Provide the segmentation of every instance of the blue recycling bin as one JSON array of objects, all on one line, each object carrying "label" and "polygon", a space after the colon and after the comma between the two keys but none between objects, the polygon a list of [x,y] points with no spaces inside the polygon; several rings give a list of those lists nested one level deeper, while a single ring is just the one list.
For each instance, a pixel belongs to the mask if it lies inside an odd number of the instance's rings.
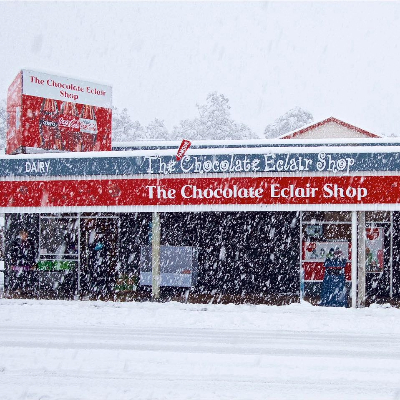
[{"label": "blue recycling bin", "polygon": [[345,277],[345,267],[348,260],[341,258],[334,258],[332,259],[327,259],[324,264],[325,269],[323,282],[322,285],[320,306],[333,307],[347,307],[348,305],[347,293]]}]

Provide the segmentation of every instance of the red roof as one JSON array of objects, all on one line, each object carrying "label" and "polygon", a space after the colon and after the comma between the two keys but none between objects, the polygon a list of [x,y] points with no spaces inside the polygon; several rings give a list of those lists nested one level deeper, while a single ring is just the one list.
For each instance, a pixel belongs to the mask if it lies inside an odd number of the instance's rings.
[{"label": "red roof", "polygon": [[301,129],[297,131],[291,132],[280,137],[280,139],[291,139],[296,138],[304,133],[329,123],[333,122],[362,134],[371,138],[381,138],[381,136],[367,131],[362,129],[340,120],[333,117],[329,117],[329,118]]}]

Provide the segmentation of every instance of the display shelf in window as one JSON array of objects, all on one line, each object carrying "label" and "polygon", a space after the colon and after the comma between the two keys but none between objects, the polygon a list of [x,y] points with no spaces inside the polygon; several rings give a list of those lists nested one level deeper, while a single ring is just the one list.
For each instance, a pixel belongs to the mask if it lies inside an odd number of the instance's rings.
[{"label": "display shelf in window", "polygon": [[[195,286],[197,280],[198,270],[198,248],[187,246],[160,246],[160,265],[161,279],[160,286],[171,287],[190,287]],[[140,285],[144,286],[148,285],[152,285],[152,250],[151,246],[141,246],[140,265]]]}]

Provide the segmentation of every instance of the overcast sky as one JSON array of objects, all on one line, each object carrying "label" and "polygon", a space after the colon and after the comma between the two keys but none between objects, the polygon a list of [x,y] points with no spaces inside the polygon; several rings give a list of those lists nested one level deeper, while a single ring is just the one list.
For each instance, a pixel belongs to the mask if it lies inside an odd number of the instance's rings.
[{"label": "overcast sky", "polygon": [[132,118],[146,124],[157,117],[170,129],[181,120],[197,115],[196,103],[203,104],[209,91],[217,91],[229,98],[233,117],[261,134],[267,124],[293,107],[299,106],[311,112],[316,121],[332,116],[379,134],[400,133],[400,2],[202,2],[84,2],[61,3],[37,2],[0,2],[0,98],[6,98],[7,88],[19,70],[25,68],[105,83],[113,85],[113,104],[119,108],[127,107]]}]

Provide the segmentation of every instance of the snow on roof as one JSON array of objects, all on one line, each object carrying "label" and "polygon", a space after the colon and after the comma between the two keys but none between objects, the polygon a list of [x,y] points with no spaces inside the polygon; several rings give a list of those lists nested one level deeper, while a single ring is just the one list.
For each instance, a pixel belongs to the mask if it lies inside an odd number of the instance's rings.
[{"label": "snow on roof", "polygon": [[[218,140],[193,140],[192,145],[187,152],[187,155],[215,154],[246,154],[279,153],[283,152],[290,153],[314,153],[318,152],[345,153],[372,153],[377,152],[386,153],[400,151],[400,137],[381,137],[334,118],[331,117],[317,123],[312,124],[301,129],[287,134],[279,138],[271,139]],[[167,141],[163,140],[146,140],[144,141],[120,142],[113,142],[112,151],[90,152],[58,152],[44,151],[40,149],[31,149],[27,154],[9,155],[0,155],[0,159],[19,158],[26,159],[45,158],[92,158],[115,157],[150,156],[175,155],[182,141],[178,140]],[[361,133],[365,137],[324,138],[324,140],[307,138],[303,139],[298,138],[302,133],[332,122]],[[296,137],[289,140],[283,140],[291,137]]]},{"label": "snow on roof", "polygon": [[[363,138],[340,138],[320,140],[312,139],[293,139],[289,140],[273,139],[268,139],[235,141],[231,140],[223,141],[224,140],[193,141],[192,145],[186,154],[218,154],[241,153],[286,152],[319,152],[323,151],[328,152],[371,152],[375,151],[386,152],[390,152],[400,147],[400,138],[371,138],[365,137]],[[149,154],[159,154],[163,153],[167,154],[176,154],[181,142],[171,141],[150,142],[146,141],[137,141],[135,142],[118,142],[113,144],[113,153],[136,154],[144,153]]]},{"label": "snow on roof", "polygon": [[[345,122],[334,117],[330,117],[317,123],[313,123],[300,129],[290,132],[279,137],[279,139],[292,139],[297,138],[298,140],[300,136],[322,126],[332,123],[335,123],[341,126],[356,132],[367,137],[372,138],[381,138],[382,136],[375,134]],[[325,140],[330,138],[324,138]]]},{"label": "snow on roof", "polygon": [[[318,153],[322,152],[327,153],[389,153],[400,152],[400,142],[398,138],[395,140],[373,139],[365,140],[367,139],[360,140],[356,143],[348,140],[348,144],[337,143],[337,146],[331,141],[328,143],[319,141],[316,145],[315,141],[305,140],[299,140],[296,142],[303,142],[301,146],[293,146],[293,140],[287,141],[287,146],[278,146],[275,139],[275,147],[273,144],[250,147],[243,146],[233,147],[215,147],[189,148],[186,154],[190,156],[197,155],[249,154],[258,154],[291,153],[295,154],[304,153]],[[160,147],[156,149],[133,149],[128,148],[123,151],[80,152],[50,153],[7,155],[0,156],[0,160],[21,159],[29,160],[36,159],[66,159],[70,158],[83,159],[87,159],[133,157],[143,156],[147,157],[170,156],[176,155],[178,147],[172,148],[164,147]]]}]

